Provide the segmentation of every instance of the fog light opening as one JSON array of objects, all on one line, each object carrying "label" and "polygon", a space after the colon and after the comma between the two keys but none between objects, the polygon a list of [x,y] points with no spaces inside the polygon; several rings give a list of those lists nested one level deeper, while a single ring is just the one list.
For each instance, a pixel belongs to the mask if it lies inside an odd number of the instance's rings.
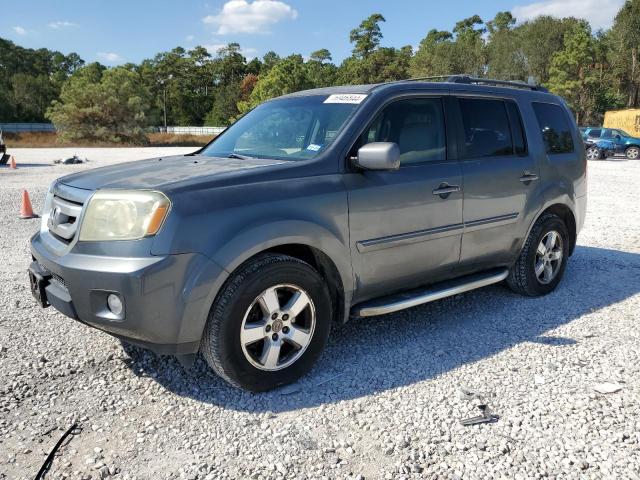
[{"label": "fog light opening", "polygon": [[107,298],[107,305],[109,310],[115,315],[120,316],[123,312],[123,303],[121,299],[118,295],[114,294],[109,294]]}]

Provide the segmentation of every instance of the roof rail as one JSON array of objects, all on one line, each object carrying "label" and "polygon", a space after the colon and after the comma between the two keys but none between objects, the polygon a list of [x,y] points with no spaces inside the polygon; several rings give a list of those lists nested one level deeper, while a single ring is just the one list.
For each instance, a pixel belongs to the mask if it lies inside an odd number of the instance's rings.
[{"label": "roof rail", "polygon": [[463,75],[451,75],[446,82],[466,84],[478,84],[502,86],[507,86],[517,88],[529,89],[534,91],[549,92],[546,88],[538,85],[526,83],[521,81],[516,81],[498,80],[474,77]]},{"label": "roof rail", "polygon": [[420,81],[442,79],[447,83],[470,84],[476,84],[502,86],[506,86],[515,88],[528,89],[533,91],[548,92],[546,88],[539,85],[530,84],[520,81],[497,80],[493,79],[475,77],[465,74],[456,74],[454,75],[444,75],[425,77],[417,77],[408,79],[404,81]]}]

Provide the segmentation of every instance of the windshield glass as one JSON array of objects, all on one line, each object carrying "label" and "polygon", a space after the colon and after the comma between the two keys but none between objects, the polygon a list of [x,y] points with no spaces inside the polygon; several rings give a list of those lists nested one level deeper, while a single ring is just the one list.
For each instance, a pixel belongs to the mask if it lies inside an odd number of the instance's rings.
[{"label": "windshield glass", "polygon": [[203,150],[200,154],[215,157],[253,157],[295,160],[305,160],[315,158],[330,145],[347,119],[357,107],[357,103],[324,103],[330,96],[314,96],[296,97],[273,101],[262,104],[237,121],[217,139]]}]

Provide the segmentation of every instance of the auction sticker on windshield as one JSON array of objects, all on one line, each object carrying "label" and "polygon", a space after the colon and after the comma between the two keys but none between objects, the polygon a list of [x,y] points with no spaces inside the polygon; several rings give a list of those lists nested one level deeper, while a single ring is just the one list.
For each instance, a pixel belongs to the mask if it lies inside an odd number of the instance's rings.
[{"label": "auction sticker on windshield", "polygon": [[366,98],[367,94],[331,94],[323,103],[333,103],[354,104],[359,104]]}]

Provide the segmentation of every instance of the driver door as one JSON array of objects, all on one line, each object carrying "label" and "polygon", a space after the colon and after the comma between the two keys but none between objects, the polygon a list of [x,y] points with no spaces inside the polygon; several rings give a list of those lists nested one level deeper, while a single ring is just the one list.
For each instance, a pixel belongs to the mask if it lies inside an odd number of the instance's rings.
[{"label": "driver door", "polygon": [[[452,276],[459,260],[462,234],[462,181],[461,168],[456,160],[449,158],[443,96],[425,96],[394,101],[382,110],[360,137],[350,155],[356,155],[358,147],[371,142],[396,142],[401,152],[399,171],[355,171],[345,175],[349,206],[350,242],[353,266],[357,282],[356,300],[360,301],[433,282]],[[438,194],[445,186],[452,192]]]}]

